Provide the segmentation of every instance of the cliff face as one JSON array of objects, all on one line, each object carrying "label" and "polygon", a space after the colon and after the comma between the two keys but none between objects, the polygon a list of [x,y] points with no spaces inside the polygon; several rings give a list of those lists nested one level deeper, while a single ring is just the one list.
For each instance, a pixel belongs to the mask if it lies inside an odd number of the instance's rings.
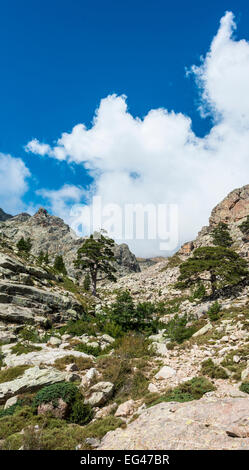
[{"label": "cliff face", "polygon": [[231,191],[212,211],[209,220],[209,225],[203,227],[194,241],[185,243],[178,252],[181,255],[188,255],[196,248],[202,246],[212,246],[213,244],[211,233],[213,229],[219,222],[223,222],[227,224],[231,236],[233,240],[233,244],[231,248],[237,251],[242,257],[249,257],[249,238],[244,236],[239,227],[249,214],[249,185]]},{"label": "cliff face", "polygon": [[13,217],[11,215],[6,213],[0,208],[0,222],[3,221],[5,221]]},{"label": "cliff face", "polygon": [[[4,220],[0,220],[0,232],[8,239],[15,243],[19,241],[21,237],[27,238],[30,237],[32,242],[32,247],[31,252],[34,256],[38,256],[41,251],[48,252],[50,258],[52,262],[56,255],[62,255],[69,275],[74,276],[75,270],[73,262],[77,255],[78,248],[82,245],[84,238],[79,238],[69,226],[60,218],[49,214],[44,208],[40,208],[34,216],[24,213],[18,215]],[[117,266],[118,274],[122,275],[132,272],[139,272],[140,268],[135,256],[130,251],[126,244],[115,245],[115,256],[117,260]]]}]

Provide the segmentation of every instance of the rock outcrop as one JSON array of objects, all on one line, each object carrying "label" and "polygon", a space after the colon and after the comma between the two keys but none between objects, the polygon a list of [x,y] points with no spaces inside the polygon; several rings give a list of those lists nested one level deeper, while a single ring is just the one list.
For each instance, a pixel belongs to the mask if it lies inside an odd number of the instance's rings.
[{"label": "rock outcrop", "polygon": [[172,402],[166,403],[161,403],[146,410],[134,421],[129,424],[124,430],[119,428],[106,434],[97,450],[136,450],[140,449],[161,450],[202,450],[249,449],[249,426],[248,422],[249,406],[248,395],[238,391],[236,396],[229,396],[222,398],[216,397],[213,391],[199,400],[183,403]]},{"label": "rock outcrop", "polygon": [[43,387],[54,383],[61,382],[65,380],[66,374],[57,370],[52,368],[42,369],[38,367],[33,367],[26,370],[22,376],[14,380],[0,384],[0,404],[5,403],[7,399],[18,394],[29,392],[33,392]]},{"label": "rock outcrop", "polygon": [[0,208],[0,222],[5,221],[11,218],[13,217],[11,215],[6,213]]},{"label": "rock outcrop", "polygon": [[[33,216],[23,213],[13,217],[11,216],[0,219],[0,232],[10,241],[16,243],[23,237],[24,239],[31,238],[32,245],[31,252],[34,256],[38,256],[41,251],[47,252],[52,262],[56,255],[62,255],[69,275],[75,277],[77,272],[74,266],[74,261],[77,255],[77,251],[84,241],[84,238],[79,238],[76,234],[61,218],[50,215],[46,209],[40,208]],[[115,245],[116,268],[119,275],[123,275],[132,272],[139,272],[140,268],[135,256],[131,252],[125,243],[120,245]]]},{"label": "rock outcrop", "polygon": [[233,242],[232,249],[236,250],[242,257],[249,257],[249,237],[244,236],[239,227],[241,223],[245,220],[249,214],[249,185],[231,191],[212,211],[209,220],[209,225],[202,228],[194,241],[188,242],[183,245],[177,253],[181,256],[189,256],[194,249],[203,246],[212,246],[213,244],[211,233],[215,226],[222,222],[227,224]]}]

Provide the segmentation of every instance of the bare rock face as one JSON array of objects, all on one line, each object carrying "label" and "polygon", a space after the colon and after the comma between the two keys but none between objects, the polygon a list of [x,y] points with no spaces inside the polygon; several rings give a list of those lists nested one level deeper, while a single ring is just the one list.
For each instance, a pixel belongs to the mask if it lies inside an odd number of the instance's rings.
[{"label": "bare rock face", "polygon": [[5,221],[11,218],[13,217],[11,215],[6,213],[0,208],[0,221]]},{"label": "bare rock face", "polygon": [[232,223],[237,222],[249,215],[249,184],[240,188],[236,189],[231,192],[212,210],[211,215],[209,221],[211,225],[215,225],[221,222],[228,223]]},{"label": "bare rock face", "polygon": [[159,404],[146,410],[134,421],[127,425],[126,429],[118,429],[107,433],[97,450],[135,450],[139,449],[162,450],[166,449],[171,450],[212,450],[249,449],[249,427],[248,423],[249,405],[248,395],[238,393],[238,397],[219,398],[214,396],[204,397],[200,400],[184,403],[169,402]]},{"label": "bare rock face", "polygon": [[215,226],[222,222],[227,224],[233,242],[232,249],[238,252],[242,257],[249,257],[249,237],[245,237],[238,226],[245,220],[249,214],[249,185],[246,185],[231,192],[212,210],[208,226],[204,226],[198,234],[196,239],[194,241],[185,243],[178,252],[178,255],[188,257],[195,248],[206,246],[213,246],[213,240],[211,233]]},{"label": "bare rock face", "polygon": [[[31,254],[38,256],[41,251],[47,252],[52,263],[56,255],[62,255],[69,275],[75,277],[76,271],[73,262],[77,256],[77,252],[85,238],[79,238],[76,234],[61,218],[50,215],[46,209],[40,208],[34,216],[24,213],[20,214],[14,217],[11,216],[2,218],[0,212],[0,232],[8,239],[17,243],[21,237],[26,239],[30,236],[32,243]],[[130,251],[128,245],[124,244],[115,246],[116,267],[119,275],[123,275],[132,272],[139,272],[140,268],[135,256]]]}]

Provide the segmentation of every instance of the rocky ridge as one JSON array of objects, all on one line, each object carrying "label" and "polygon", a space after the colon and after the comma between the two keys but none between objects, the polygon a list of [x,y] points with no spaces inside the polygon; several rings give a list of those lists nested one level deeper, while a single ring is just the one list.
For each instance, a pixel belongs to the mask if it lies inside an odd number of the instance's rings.
[{"label": "rocky ridge", "polygon": [[[26,213],[22,213],[14,217],[6,215],[2,210],[2,216],[0,215],[0,234],[6,238],[7,242],[16,243],[23,237],[24,239],[31,238],[32,242],[31,254],[37,257],[42,250],[46,254],[47,251],[52,263],[56,255],[62,255],[69,275],[73,277],[79,275],[73,263],[77,255],[77,251],[85,239],[77,236],[75,232],[60,218],[55,216],[50,215],[46,209],[41,208],[32,216]],[[116,262],[117,273],[121,275],[133,272],[139,272],[140,268],[135,256],[131,252],[126,244],[116,245],[114,251]]]}]

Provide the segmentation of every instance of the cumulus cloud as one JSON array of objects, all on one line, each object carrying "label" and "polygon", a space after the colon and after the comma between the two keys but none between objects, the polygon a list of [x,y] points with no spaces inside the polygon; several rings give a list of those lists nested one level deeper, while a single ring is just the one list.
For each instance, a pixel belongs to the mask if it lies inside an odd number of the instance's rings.
[{"label": "cumulus cloud", "polygon": [[[70,133],[63,133],[54,147],[33,140],[27,144],[26,150],[41,155],[45,153],[50,157],[84,166],[95,177],[92,192],[95,196],[101,196],[103,204],[117,203],[122,206],[127,203],[177,204],[179,208],[179,235],[181,243],[195,237],[198,230],[207,222],[211,210],[231,189],[248,183],[249,135],[249,43],[244,40],[238,41],[232,36],[236,26],[232,12],[227,12],[221,20],[218,31],[211,44],[210,49],[199,66],[192,66],[191,71],[195,77],[202,96],[202,112],[210,111],[214,120],[213,127],[205,137],[200,138],[193,132],[191,120],[188,116],[180,113],[169,112],[165,109],[153,109],[142,119],[132,116],[129,112],[125,96],[111,95],[101,100],[99,107],[96,112],[91,128],[87,129],[84,124],[77,124]],[[128,243],[138,255],[151,255],[160,254],[157,242],[149,241],[132,240]]]},{"label": "cumulus cloud", "polygon": [[80,202],[85,194],[85,190],[83,188],[72,185],[66,184],[58,190],[41,189],[36,191],[36,194],[40,196],[45,200],[47,205],[51,209],[52,213],[64,219],[69,225],[72,221],[70,215],[70,208],[72,204],[75,204]]},{"label": "cumulus cloud", "polygon": [[28,169],[20,158],[15,158],[10,155],[6,154],[0,153],[0,207],[7,212],[14,214],[24,210],[24,205],[21,199],[24,194],[28,190],[27,178],[31,175]]}]

